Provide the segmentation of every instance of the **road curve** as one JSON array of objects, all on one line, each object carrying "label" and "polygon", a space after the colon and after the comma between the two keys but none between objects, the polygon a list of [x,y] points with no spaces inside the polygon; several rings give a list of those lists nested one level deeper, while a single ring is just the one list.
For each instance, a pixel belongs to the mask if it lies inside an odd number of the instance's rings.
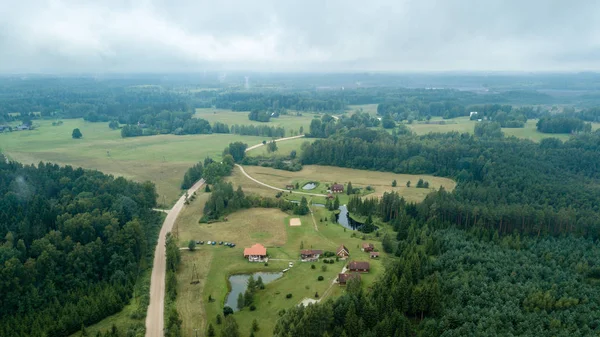
[{"label": "road curve", "polygon": [[[235,164],[247,178],[259,184],[274,190],[285,192],[289,192],[289,190],[279,188],[269,185],[258,180],[249,175],[240,164]],[[323,194],[310,193],[293,191],[292,193],[294,194],[298,194],[305,195],[323,197],[327,197],[327,195]]]},{"label": "road curve", "polygon": [[[166,234],[170,232],[178,216],[184,205],[186,195],[182,195],[173,207],[168,213],[163,223],[159,236],[155,251],[150,288],[150,301],[145,322],[146,330],[145,337],[164,337],[164,308],[165,286],[166,264],[166,255],[165,244]],[[189,196],[204,185],[204,180],[202,179],[196,182],[188,191]]]}]

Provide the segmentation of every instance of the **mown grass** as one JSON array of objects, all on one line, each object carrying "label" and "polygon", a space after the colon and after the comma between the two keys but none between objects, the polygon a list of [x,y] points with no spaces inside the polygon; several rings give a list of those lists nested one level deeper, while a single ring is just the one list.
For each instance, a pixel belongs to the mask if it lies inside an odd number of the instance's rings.
[{"label": "mown grass", "polygon": [[[311,120],[316,116],[320,117],[312,113],[302,112],[302,116],[296,116],[294,111],[289,111],[289,115],[282,115],[276,118],[272,118],[269,122],[264,123],[262,122],[252,121],[248,119],[248,112],[238,112],[225,109],[199,108],[196,110],[195,117],[208,120],[211,124],[215,122],[219,122],[227,124],[231,126],[235,124],[242,125],[253,125],[258,126],[265,125],[285,128],[287,136],[297,135],[300,127],[303,127],[304,132],[308,132]],[[290,133],[293,129],[296,133],[294,134]]]},{"label": "mown grass", "polygon": [[[352,259],[369,260],[369,256],[358,248],[363,241],[362,234],[356,236],[339,225],[330,223],[330,212],[322,208],[313,207],[315,223],[310,215],[300,216],[303,225],[296,227],[289,227],[289,219],[297,216],[287,214],[276,209],[266,209],[256,208],[237,212],[228,216],[227,222],[208,224],[198,224],[205,197],[199,194],[197,198],[184,209],[177,222],[180,245],[186,246],[190,239],[199,240],[234,241],[237,247],[198,245],[195,251],[182,251],[182,264],[178,273],[178,291],[177,306],[183,320],[183,335],[192,334],[195,328],[205,333],[208,322],[213,324],[219,336],[220,326],[216,324],[216,315],[221,313],[229,289],[227,281],[229,275],[261,271],[274,272],[287,268],[290,260],[294,260],[294,266],[279,279],[268,284],[265,289],[257,292],[255,298],[256,312],[246,308],[234,314],[242,335],[250,334],[251,322],[255,319],[259,322],[260,330],[255,336],[271,336],[279,311],[297,305],[305,298],[315,298],[315,293],[328,298],[338,296],[345,291],[332,283],[346,262],[341,261],[331,264],[315,263],[316,269],[311,269],[311,263],[298,262],[300,247],[334,251],[342,243],[350,250]],[[263,263],[249,263],[243,257],[243,249],[257,242],[266,246],[271,259],[266,267]],[[372,272],[363,276],[364,285],[367,289],[384,270],[385,257],[380,261],[371,260]],[[194,263],[199,274],[200,284],[190,284]],[[380,241],[372,234],[367,238],[381,251]],[[285,297],[289,292],[293,295],[290,300]],[[324,276],[324,281],[317,281],[318,276]],[[321,265],[326,265],[327,270],[322,272]],[[208,301],[209,296],[213,298],[213,302]]]},{"label": "mown grass", "polygon": [[[35,121],[39,128],[35,130],[0,134],[0,148],[10,159],[29,164],[42,161],[100,170],[105,173],[123,176],[138,181],[151,181],[156,183],[160,204],[172,205],[181,193],[180,186],[185,171],[192,165],[208,156],[220,159],[224,148],[231,142],[241,141],[251,145],[261,143],[262,137],[223,134],[178,136],[172,135],[162,135],[146,137],[121,138],[119,130],[111,130],[106,123],[94,123],[86,122],[81,119],[69,119],[59,126],[52,126],[50,121]],[[77,140],[70,138],[73,128],[80,128],[84,138]]]}]

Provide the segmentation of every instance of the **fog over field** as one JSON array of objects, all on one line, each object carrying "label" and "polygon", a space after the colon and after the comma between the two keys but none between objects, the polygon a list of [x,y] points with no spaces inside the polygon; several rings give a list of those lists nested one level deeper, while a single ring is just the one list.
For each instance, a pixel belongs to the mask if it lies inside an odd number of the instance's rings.
[{"label": "fog over field", "polygon": [[0,73],[152,72],[222,70],[286,71],[506,71],[575,71],[600,69],[597,60],[600,53],[599,24],[600,3],[596,1],[534,1],[498,0],[478,2],[462,0],[436,1],[429,0],[335,1],[312,1],[293,2],[272,0],[248,1],[172,1],[156,0],[105,1],[26,0],[0,2]]}]

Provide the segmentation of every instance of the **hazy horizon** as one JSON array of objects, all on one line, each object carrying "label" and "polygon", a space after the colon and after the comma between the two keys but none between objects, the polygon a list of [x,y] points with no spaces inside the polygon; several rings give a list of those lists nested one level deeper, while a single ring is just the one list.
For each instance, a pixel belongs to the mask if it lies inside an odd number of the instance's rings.
[{"label": "hazy horizon", "polygon": [[325,3],[314,1],[291,4],[273,0],[252,2],[234,1],[211,2],[186,0],[177,2],[136,0],[124,2],[113,0],[103,1],[25,0],[18,3],[0,3],[0,74],[15,74],[175,73],[213,71],[234,71],[282,73],[354,73],[358,72],[397,73],[572,73],[600,71],[600,24],[597,19],[600,12],[600,3],[592,1],[553,2],[537,1],[490,1],[475,3],[465,0],[437,1],[333,1]]}]

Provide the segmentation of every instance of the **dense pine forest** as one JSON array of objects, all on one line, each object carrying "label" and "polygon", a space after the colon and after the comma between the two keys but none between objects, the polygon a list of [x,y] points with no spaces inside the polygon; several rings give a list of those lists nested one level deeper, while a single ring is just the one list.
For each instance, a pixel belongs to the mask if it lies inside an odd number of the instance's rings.
[{"label": "dense pine forest", "polygon": [[[149,266],[161,218],[152,209],[156,203],[156,193],[153,183],[140,184],[106,175],[99,172],[41,163],[36,166],[25,166],[15,162],[6,163],[3,159],[0,164],[0,266],[0,336],[66,336],[121,310],[131,297],[134,285],[140,272]],[[145,317],[144,308],[136,316]]]}]

